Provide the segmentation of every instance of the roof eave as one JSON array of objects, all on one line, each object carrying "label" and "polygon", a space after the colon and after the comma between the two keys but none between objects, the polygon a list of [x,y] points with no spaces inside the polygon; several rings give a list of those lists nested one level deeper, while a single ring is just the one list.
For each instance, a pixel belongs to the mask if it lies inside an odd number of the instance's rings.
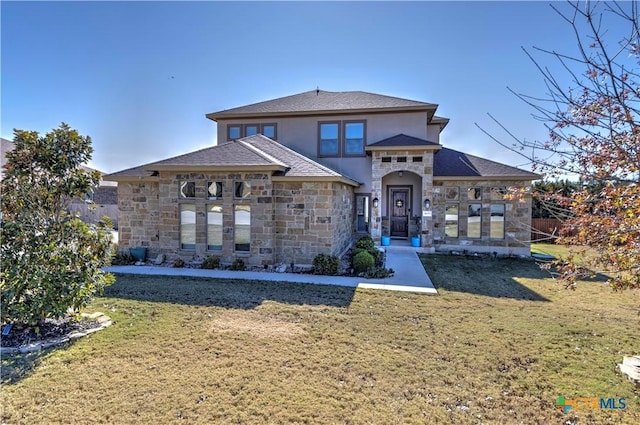
[{"label": "roof eave", "polygon": [[184,171],[258,171],[286,171],[288,167],[281,165],[274,164],[258,165],[237,164],[219,165],[158,165],[150,164],[149,166],[145,166],[145,170],[152,171],[175,171],[179,172]]},{"label": "roof eave", "polygon": [[288,176],[273,176],[271,181],[278,182],[294,181],[317,182],[339,182],[356,187],[360,187],[361,183],[345,177],[341,176]]},{"label": "roof eave", "polygon": [[510,175],[490,176],[434,176],[432,181],[478,181],[489,180],[506,181],[510,180],[523,181],[531,181],[540,179],[542,176],[535,174],[530,176],[516,175],[508,176]]},{"label": "roof eave", "polygon": [[107,181],[118,182],[125,182],[129,181],[142,182],[156,182],[159,180],[158,176],[140,176],[124,175],[120,176],[116,175],[107,175],[103,176],[103,180]]},{"label": "roof eave", "polygon": [[405,146],[366,146],[364,151],[392,151],[423,150],[427,150],[436,151],[442,149],[442,145],[407,145]]}]

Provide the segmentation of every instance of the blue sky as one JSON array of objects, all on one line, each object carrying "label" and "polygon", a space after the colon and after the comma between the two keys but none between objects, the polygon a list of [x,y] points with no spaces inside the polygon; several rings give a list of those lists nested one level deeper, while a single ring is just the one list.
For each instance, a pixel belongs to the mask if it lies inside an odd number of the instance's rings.
[{"label": "blue sky", "polygon": [[570,26],[553,11],[547,2],[354,2],[258,2],[1,2],[1,134],[11,140],[14,128],[47,132],[63,121],[92,138],[95,151],[91,165],[108,173],[215,144],[215,123],[205,118],[207,113],[315,89],[334,91],[360,90],[440,104],[437,114],[451,119],[440,140],[444,146],[527,168],[523,160],[490,140],[474,123],[507,140],[486,114],[491,113],[518,136],[531,140],[547,138],[543,125],[531,117],[531,110],[507,90],[507,86],[517,91],[540,96],[546,91],[541,76],[521,49],[534,46],[572,52],[576,49]]}]

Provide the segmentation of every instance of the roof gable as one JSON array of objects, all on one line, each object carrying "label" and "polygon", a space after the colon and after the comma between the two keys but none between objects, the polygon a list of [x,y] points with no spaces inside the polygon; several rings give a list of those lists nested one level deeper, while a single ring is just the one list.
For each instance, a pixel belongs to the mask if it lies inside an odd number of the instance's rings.
[{"label": "roof gable", "polygon": [[367,146],[367,148],[390,147],[412,147],[439,148],[440,144],[415,137],[402,134],[398,134],[398,135],[387,138]]},{"label": "roof gable", "polygon": [[209,119],[216,120],[226,118],[235,118],[261,116],[315,114],[344,113],[403,110],[429,111],[431,117],[439,105],[434,104],[360,91],[334,92],[319,90],[314,90],[306,92],[211,113],[206,115]]}]

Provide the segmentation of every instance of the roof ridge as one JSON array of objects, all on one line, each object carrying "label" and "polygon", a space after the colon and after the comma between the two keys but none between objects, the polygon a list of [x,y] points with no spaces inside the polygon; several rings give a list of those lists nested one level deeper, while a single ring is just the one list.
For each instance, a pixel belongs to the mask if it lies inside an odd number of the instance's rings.
[{"label": "roof ridge", "polygon": [[289,167],[289,165],[284,163],[263,151],[256,146],[251,145],[246,139],[256,138],[256,137],[260,140],[265,139],[272,140],[265,136],[259,135],[251,136],[236,140],[234,141],[241,144],[255,153],[259,155],[265,159],[274,163],[285,167]]}]

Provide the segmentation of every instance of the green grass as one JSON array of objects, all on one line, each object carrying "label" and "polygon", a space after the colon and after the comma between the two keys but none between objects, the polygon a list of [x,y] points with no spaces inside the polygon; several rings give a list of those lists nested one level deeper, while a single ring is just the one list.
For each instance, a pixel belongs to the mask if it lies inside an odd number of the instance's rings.
[{"label": "green grass", "polygon": [[[34,356],[3,359],[2,421],[9,424],[92,423],[262,423],[491,424],[640,423],[639,391],[614,370],[615,364],[639,349],[638,315],[639,293],[615,293],[600,283],[585,283],[570,292],[544,274],[533,262],[512,259],[498,260],[435,255],[421,257],[439,292],[439,296],[296,284],[157,277],[123,276],[90,306],[92,311],[103,311],[117,321],[113,326],[63,348]],[[628,408],[623,411],[590,411],[561,413],[552,406],[559,395],[567,397],[625,397]]]}]

